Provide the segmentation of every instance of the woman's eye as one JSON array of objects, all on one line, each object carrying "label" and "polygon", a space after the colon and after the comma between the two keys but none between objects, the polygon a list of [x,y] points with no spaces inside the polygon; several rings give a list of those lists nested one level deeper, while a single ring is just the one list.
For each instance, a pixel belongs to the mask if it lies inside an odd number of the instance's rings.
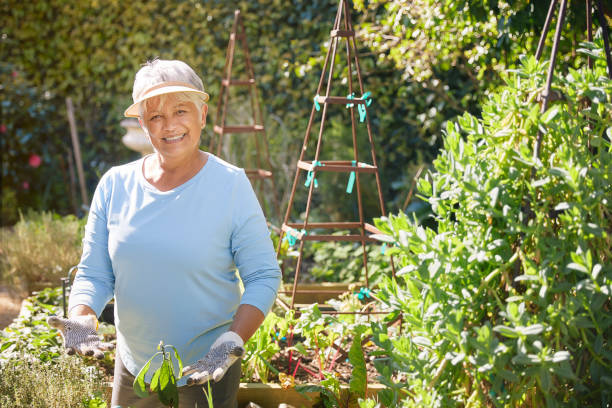
[{"label": "woman's eye", "polygon": [[155,115],[151,117],[150,120],[153,121],[158,119],[161,118],[161,115]]},{"label": "woman's eye", "polygon": [[180,115],[187,113],[186,112],[188,111],[184,110],[181,109],[176,112]]}]

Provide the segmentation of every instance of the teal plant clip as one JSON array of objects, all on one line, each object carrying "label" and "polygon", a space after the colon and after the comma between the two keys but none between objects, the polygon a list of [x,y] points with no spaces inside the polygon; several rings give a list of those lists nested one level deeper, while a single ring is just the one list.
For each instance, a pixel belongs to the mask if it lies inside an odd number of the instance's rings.
[{"label": "teal plant clip", "polygon": [[[354,92],[349,95],[347,95],[347,99],[351,100],[355,98],[355,96]],[[354,103],[347,103],[346,106],[346,108],[350,108],[354,107]]]},{"label": "teal plant clip", "polygon": [[358,293],[355,295],[357,296],[359,300],[363,300],[366,298],[371,298],[370,292],[369,288],[362,287]]},{"label": "teal plant clip", "polygon": [[[352,193],[356,175],[355,172],[356,171],[351,171],[347,185],[346,192],[346,193],[350,194]],[[356,162],[354,159],[352,162],[352,166],[354,167],[356,166]]]},{"label": "teal plant clip", "polygon": [[386,243],[383,243],[382,247],[381,248],[381,254],[384,255],[386,251],[387,246]]},{"label": "teal plant clip", "polygon": [[[314,170],[310,170],[307,174],[307,178],[305,184],[303,184],[307,187],[309,187],[311,183],[314,179],[314,187],[318,189],[318,182],[316,178],[314,176]],[[319,161],[314,161],[313,163],[313,167],[317,167],[318,166],[322,167],[324,165]]]},{"label": "teal plant clip", "polygon": [[319,95],[317,93],[313,99],[316,111],[320,111],[320,105],[318,101],[318,99]]},{"label": "teal plant clip", "polygon": [[363,104],[359,104],[358,106],[358,110],[360,118],[360,122],[364,122],[364,121],[366,117],[366,107],[370,106],[372,102],[371,92],[369,91],[363,94],[361,98],[364,102]]},{"label": "teal plant clip", "polygon": [[[290,227],[283,238],[283,242],[288,242],[289,246],[292,247],[294,246],[299,238],[297,234],[293,235],[294,231],[296,234],[298,231]],[[304,235],[306,235],[306,231],[303,228],[300,232]]]}]

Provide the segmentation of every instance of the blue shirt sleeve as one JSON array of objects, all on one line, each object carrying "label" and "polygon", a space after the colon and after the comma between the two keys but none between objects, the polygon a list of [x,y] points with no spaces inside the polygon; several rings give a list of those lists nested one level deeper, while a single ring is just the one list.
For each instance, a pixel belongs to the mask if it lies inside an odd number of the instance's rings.
[{"label": "blue shirt sleeve", "polygon": [[111,262],[108,251],[108,235],[106,211],[108,192],[108,179],[108,173],[100,180],[93,197],[83,239],[83,252],[72,287],[69,303],[69,310],[78,305],[88,305],[99,316],[105,306],[113,296],[114,288],[114,277]]},{"label": "blue shirt sleeve", "polygon": [[262,210],[249,180],[243,171],[240,171],[233,193],[233,222],[231,238],[231,250],[245,290],[241,299],[241,304],[249,304],[258,308],[266,315],[274,303],[281,279],[281,274],[265,218]]}]

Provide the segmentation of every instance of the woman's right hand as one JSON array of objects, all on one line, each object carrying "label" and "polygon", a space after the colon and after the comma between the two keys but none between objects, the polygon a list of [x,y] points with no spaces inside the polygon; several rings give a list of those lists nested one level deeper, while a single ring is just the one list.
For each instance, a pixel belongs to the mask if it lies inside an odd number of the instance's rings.
[{"label": "woman's right hand", "polygon": [[48,317],[47,322],[50,326],[59,330],[64,340],[64,345],[67,354],[71,355],[76,353],[87,356],[93,356],[99,359],[103,359],[105,350],[109,350],[114,348],[113,343],[102,342],[96,332],[98,324],[95,315],[83,315],[79,316],[74,316],[67,319],[56,316],[52,316]]}]

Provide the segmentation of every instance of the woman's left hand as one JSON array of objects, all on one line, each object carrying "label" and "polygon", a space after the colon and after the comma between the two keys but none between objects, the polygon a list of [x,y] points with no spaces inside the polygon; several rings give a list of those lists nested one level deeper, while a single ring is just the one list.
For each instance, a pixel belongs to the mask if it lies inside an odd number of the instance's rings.
[{"label": "woman's left hand", "polygon": [[244,341],[238,334],[232,331],[228,331],[221,335],[213,344],[209,352],[201,359],[192,365],[184,367],[181,375],[192,375],[187,379],[187,384],[189,385],[206,383],[212,379],[216,382],[220,381],[232,364],[244,355]]}]

